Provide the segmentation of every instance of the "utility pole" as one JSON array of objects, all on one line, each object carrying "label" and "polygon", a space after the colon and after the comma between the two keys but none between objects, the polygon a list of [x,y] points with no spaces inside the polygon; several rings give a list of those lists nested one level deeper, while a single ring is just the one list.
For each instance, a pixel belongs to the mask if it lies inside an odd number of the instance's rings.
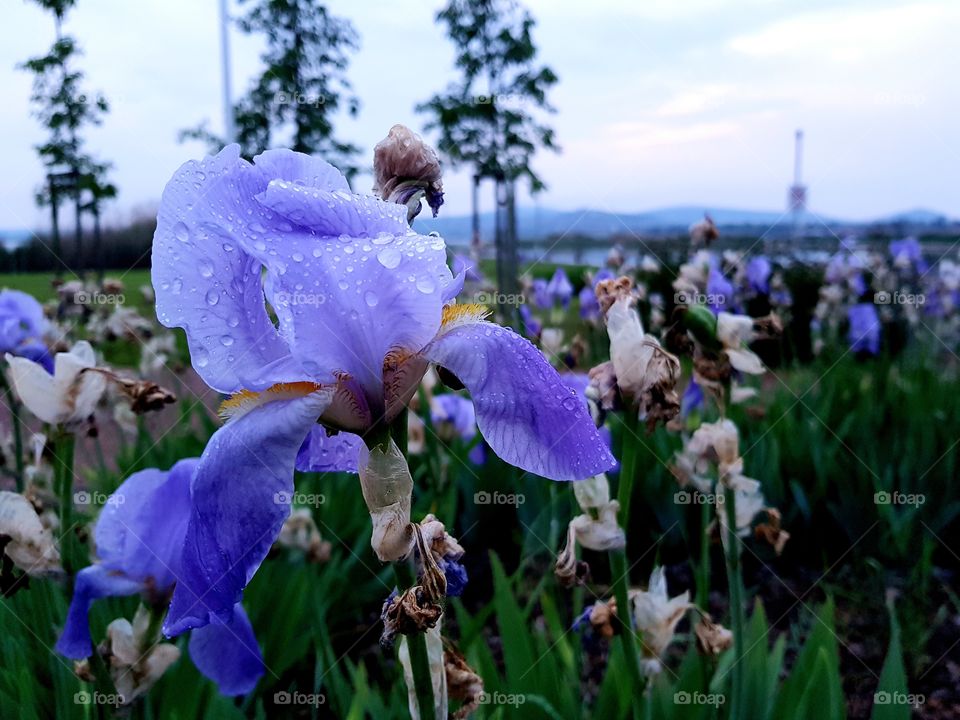
[{"label": "utility pole", "polygon": [[801,237],[804,225],[807,199],[807,188],[802,182],[803,130],[797,129],[795,135],[794,179],[788,194],[788,210],[792,216],[792,232],[795,239]]}]

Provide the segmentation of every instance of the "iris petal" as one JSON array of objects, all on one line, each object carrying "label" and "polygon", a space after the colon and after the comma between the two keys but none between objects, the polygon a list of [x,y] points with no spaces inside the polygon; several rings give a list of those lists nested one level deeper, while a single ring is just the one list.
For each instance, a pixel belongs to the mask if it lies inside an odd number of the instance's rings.
[{"label": "iris petal", "polygon": [[107,597],[134,595],[144,589],[141,583],[109,570],[100,564],[82,569],[76,576],[73,597],[69,608],[65,626],[55,648],[57,652],[69,658],[78,659],[89,657],[93,651],[89,628],[88,613],[94,600]]},{"label": "iris petal", "polygon": [[242,607],[238,602],[229,621],[224,622],[215,617],[211,619],[210,624],[192,631],[189,643],[189,651],[192,660],[201,673],[216,683],[221,693],[228,696],[241,695],[252,691],[264,673],[264,661],[250,622]]},{"label": "iris petal", "polygon": [[[231,144],[217,155],[183,165],[166,186],[161,200],[153,246],[152,275],[158,320],[166,326],[185,328],[194,368],[209,386],[226,394],[244,388],[258,390],[278,382],[301,379],[291,360],[288,347],[275,328],[265,308],[259,262],[243,251],[237,237],[256,235],[256,228],[266,233],[271,213],[260,208],[252,198],[267,186],[261,172],[239,157],[239,147]],[[248,216],[246,210],[259,210],[261,215]]]},{"label": "iris petal", "polygon": [[615,462],[592,422],[585,404],[573,391],[564,385],[559,375],[533,345],[510,330],[483,321],[458,325],[438,336],[423,352],[427,358],[453,372],[469,390],[474,402],[479,430],[495,453],[505,460],[527,471],[556,480],[583,479],[608,470]]},{"label": "iris petal", "polygon": [[305,437],[330,401],[332,390],[328,389],[295,399],[275,401],[256,407],[218,430],[210,440],[199,462],[193,484],[193,507],[186,535],[179,578],[163,631],[169,636],[209,624],[214,616],[228,620],[246,585],[268,552],[290,511],[295,459]]},{"label": "iris petal", "polygon": [[454,281],[446,262],[443,240],[412,234],[397,236],[385,233],[373,238],[347,238],[334,242],[304,233],[292,232],[283,237],[283,244],[272,247],[260,257],[268,269],[267,290],[284,336],[288,338],[297,361],[316,382],[330,382],[324,372],[333,369],[347,373],[361,385],[376,417],[382,413],[383,381],[384,358],[392,351],[399,348],[416,352],[432,338],[439,329],[445,291]]},{"label": "iris petal", "polygon": [[175,582],[191,507],[190,498],[190,482],[199,459],[191,458],[178,462],[169,472],[153,469],[147,469],[133,474],[113,493],[101,512],[95,530],[95,539],[98,555],[105,567],[161,590],[168,588]]},{"label": "iris petal", "polygon": [[314,424],[298,452],[296,460],[296,469],[302,472],[342,472],[357,473],[360,446],[364,443],[359,436],[348,432],[340,432],[332,435],[322,426]]}]

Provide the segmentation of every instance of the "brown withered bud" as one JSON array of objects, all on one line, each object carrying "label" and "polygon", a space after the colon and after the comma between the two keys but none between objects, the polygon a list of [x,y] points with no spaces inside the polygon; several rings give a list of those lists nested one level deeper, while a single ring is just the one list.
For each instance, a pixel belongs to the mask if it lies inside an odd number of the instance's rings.
[{"label": "brown withered bud", "polygon": [[[430,604],[439,604],[446,595],[447,588],[446,577],[436,561],[434,554],[425,542],[423,530],[420,524],[413,524],[416,536],[417,548],[422,570],[419,579],[421,586],[421,595],[424,602]],[[433,516],[428,516],[428,520]]]},{"label": "brown withered bud", "polygon": [[153,411],[159,411],[166,405],[175,403],[177,399],[175,394],[154,382],[121,376],[105,368],[93,367],[81,372],[97,372],[108,378],[130,401],[131,410],[138,415]]},{"label": "brown withered bud", "polygon": [[562,551],[558,554],[555,565],[554,572],[559,584],[565,588],[570,588],[585,584],[589,578],[590,572],[589,566],[586,562],[578,560],[576,556],[576,538],[575,529],[572,524],[568,528],[566,543]]},{"label": "brown withered bud", "polygon": [[606,314],[615,301],[623,297],[627,297],[631,295],[633,290],[633,282],[628,276],[622,276],[615,279],[601,281],[595,285],[595,295],[600,306],[602,313]]},{"label": "brown withered bud", "polygon": [[422,199],[426,199],[434,218],[443,202],[442,171],[439,159],[435,151],[407,127],[397,123],[390,130],[387,137],[376,145],[374,151],[374,194],[384,200],[408,206],[408,223],[420,213]]},{"label": "brown withered bud", "polygon": [[653,355],[649,364],[650,377],[657,378],[643,392],[638,400],[644,415],[648,432],[652,432],[659,422],[667,423],[679,414],[681,403],[675,387],[681,372],[679,360],[656,344],[652,349]]},{"label": "brown withered bud", "polygon": [[706,381],[721,385],[725,385],[730,379],[733,373],[733,369],[726,355],[720,354],[697,352],[694,358],[694,369],[697,374]]},{"label": "brown withered bud", "polygon": [[610,639],[616,634],[615,623],[617,616],[617,602],[615,598],[611,598],[610,600],[605,602],[599,601],[593,605],[589,618],[591,624],[596,632],[602,637]]},{"label": "brown withered bud", "polygon": [[587,391],[587,396],[595,402],[603,411],[608,412],[619,409],[621,404],[617,379],[612,362],[607,361],[587,371],[590,382]]},{"label": "brown withered bud", "polygon": [[424,601],[421,586],[413,586],[400,594],[391,596],[384,604],[381,614],[381,619],[384,625],[379,644],[386,649],[393,647],[397,634],[409,635],[424,632],[429,628],[435,627],[444,612],[439,604]]},{"label": "brown withered bud", "polygon": [[710,215],[706,214],[703,220],[692,226],[690,230],[690,237],[691,243],[694,248],[703,247],[709,247],[710,244],[720,236],[719,231],[715,223]]},{"label": "brown withered bud", "polygon": [[782,319],[775,313],[771,313],[766,316],[753,319],[753,328],[756,335],[756,339],[776,339],[782,335],[784,328]]},{"label": "brown withered bud", "polygon": [[73,666],[74,675],[79,679],[85,682],[96,682],[96,677],[90,666],[89,659],[75,660]]},{"label": "brown withered bud", "polygon": [[789,540],[790,534],[781,528],[781,515],[778,509],[774,508],[765,508],[765,512],[767,516],[766,522],[758,524],[755,528],[755,536],[759,539],[763,539],[774,548],[777,555],[781,554],[787,541]]},{"label": "brown withered bud", "polygon": [[482,679],[467,663],[464,656],[455,645],[445,639],[444,664],[449,699],[460,701],[463,705],[450,716],[454,720],[461,720],[469,716],[482,702],[484,690],[484,684]]},{"label": "brown withered bud", "polygon": [[732,632],[718,623],[714,623],[710,615],[702,612],[700,619],[694,628],[697,639],[698,648],[703,655],[717,656],[732,646],[734,638]]}]

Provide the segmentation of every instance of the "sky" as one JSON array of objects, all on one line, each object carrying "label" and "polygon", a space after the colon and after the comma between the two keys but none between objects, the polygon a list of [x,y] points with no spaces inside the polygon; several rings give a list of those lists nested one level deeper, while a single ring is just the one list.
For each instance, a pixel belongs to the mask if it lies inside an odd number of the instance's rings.
[{"label": "sky", "polygon": [[[522,188],[519,203],[547,208],[635,212],[681,204],[764,210],[783,209],[793,170],[794,129],[805,130],[804,180],[809,186],[809,206],[822,215],[860,221],[914,208],[930,208],[960,218],[960,85],[957,81],[960,4],[954,0],[896,2],[845,0],[526,0],[538,23],[534,36],[542,60],[561,78],[550,97],[558,112],[549,118],[563,151],[537,154],[533,164],[549,188],[532,200]],[[80,0],[65,21],[65,31],[79,39],[88,89],[102,92],[113,105],[102,126],[88,131],[88,149],[113,164],[119,195],[105,214],[111,225],[154,211],[164,185],[179,165],[206,152],[199,143],[178,143],[177,132],[207,118],[215,131],[222,128],[220,51],[217,0]],[[353,20],[362,40],[348,72],[363,105],[358,118],[338,121],[338,135],[361,146],[371,162],[373,147],[397,121],[421,132],[426,119],[413,107],[455,79],[452,48],[434,17],[442,2],[429,0],[329,0],[330,11]],[[33,148],[44,136],[29,107],[30,77],[15,65],[47,50],[53,39],[53,19],[27,0],[0,0],[0,128],[6,171],[0,175],[0,229],[46,228],[47,216],[32,200],[44,173]],[[261,40],[231,32],[232,93],[239,97],[258,70]],[[468,173],[446,170],[446,214],[467,214],[470,200]],[[355,182],[356,190],[369,191],[369,174]]]}]

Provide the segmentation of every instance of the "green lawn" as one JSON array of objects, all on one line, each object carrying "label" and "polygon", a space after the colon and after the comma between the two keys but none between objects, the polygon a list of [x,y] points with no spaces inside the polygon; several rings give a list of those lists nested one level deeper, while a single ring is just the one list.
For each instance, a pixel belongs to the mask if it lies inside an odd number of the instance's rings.
[{"label": "green lawn", "polygon": [[[16,289],[28,293],[38,299],[42,303],[55,298],[55,292],[51,283],[53,279],[52,273],[40,272],[42,273],[0,273],[0,288]],[[123,281],[125,288],[124,295],[125,302],[149,317],[153,314],[151,305],[145,301],[139,289],[143,285],[150,285],[150,271],[145,269],[107,271],[105,278]],[[76,279],[74,275],[67,273],[63,276],[65,281]],[[93,282],[94,276],[91,272],[87,277],[89,281]]]}]

